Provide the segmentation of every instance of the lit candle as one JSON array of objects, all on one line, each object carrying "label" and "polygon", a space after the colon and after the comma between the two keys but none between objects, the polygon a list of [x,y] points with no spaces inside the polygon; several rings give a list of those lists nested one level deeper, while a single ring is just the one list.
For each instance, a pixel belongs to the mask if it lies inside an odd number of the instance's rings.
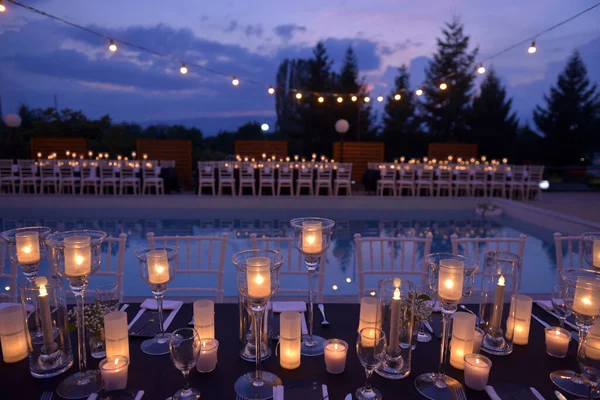
[{"label": "lit candle", "polygon": [[335,374],[339,374],[343,372],[345,368],[346,359],[347,357],[348,345],[345,341],[338,339],[330,339],[325,342],[324,350],[326,370],[330,373]]},{"label": "lit candle", "polygon": [[318,221],[304,221],[302,224],[302,249],[304,253],[313,254],[318,254],[322,252],[322,222]]},{"label": "lit candle", "polygon": [[268,298],[271,294],[270,258],[266,257],[253,257],[246,260],[246,274],[248,289],[248,298],[261,299]]},{"label": "lit candle", "polygon": [[381,313],[378,312],[379,308],[377,298],[373,296],[366,296],[361,298],[359,320],[358,333],[364,328],[369,327],[381,329]]},{"label": "lit candle", "polygon": [[506,328],[506,335],[507,339],[512,339],[514,344],[521,345],[527,345],[529,336],[532,306],[533,300],[530,296],[520,295],[513,295],[511,301],[509,316],[507,319]]},{"label": "lit candle", "polygon": [[479,391],[483,390],[487,384],[492,363],[490,359],[480,354],[469,354],[465,356],[465,361],[464,378],[465,384],[468,388]]},{"label": "lit candle", "polygon": [[564,358],[567,354],[569,343],[571,339],[571,335],[569,331],[558,327],[545,327],[545,335],[546,353],[553,357],[560,358]]},{"label": "lit candle", "polygon": [[464,263],[458,260],[450,259],[444,259],[439,262],[438,290],[438,294],[441,299],[448,301],[460,301],[462,294],[464,275]]},{"label": "lit candle", "polygon": [[39,289],[38,299],[40,320],[41,320],[44,348],[47,355],[53,353],[54,341],[53,326],[49,298],[46,286],[48,282],[46,277],[41,276],[36,278],[35,282]]},{"label": "lit candle", "polygon": [[214,326],[214,302],[211,300],[198,300],[193,304],[194,308],[194,328],[197,332],[200,339],[215,339]]},{"label": "lit candle", "polygon": [[25,317],[21,306],[15,304],[0,309],[0,342],[5,363],[14,363],[22,360],[27,357],[28,353],[27,337],[25,329]]},{"label": "lit candle", "polygon": [[146,256],[147,260],[148,272],[148,279],[150,284],[157,285],[166,284],[170,279],[169,267],[167,251],[165,250],[154,250],[148,252]]},{"label": "lit candle", "polygon": [[291,311],[289,312],[282,312],[280,319],[280,366],[285,369],[291,370],[299,367],[301,362],[301,314],[298,312]]},{"label": "lit candle", "polygon": [[208,373],[213,371],[216,367],[218,359],[217,355],[218,351],[219,342],[215,339],[201,339],[200,351],[196,366],[198,372],[204,373]]},{"label": "lit candle", "polygon": [[24,264],[30,264],[39,262],[40,260],[39,233],[36,231],[31,231],[27,232],[20,232],[15,234],[16,244],[17,258],[19,263]]},{"label": "lit candle", "polygon": [[464,359],[465,355],[473,353],[474,341],[474,336],[476,320],[475,316],[466,312],[458,312],[453,315],[452,334],[452,339],[450,345],[450,363],[453,367],[461,370],[465,368],[465,363]]},{"label": "lit candle", "polygon": [[121,390],[125,389],[127,385],[129,360],[128,357],[122,356],[118,356],[113,358],[106,358],[100,362],[99,366],[101,373],[102,380],[104,383],[104,390],[107,391]]},{"label": "lit candle", "polygon": [[[399,286],[400,282],[394,279],[395,290],[392,299],[391,309],[390,330],[390,335],[389,342],[390,350],[395,352],[399,346],[399,331],[401,311],[402,302],[401,299]],[[398,286],[396,284],[397,282]]]},{"label": "lit candle", "polygon": [[106,357],[111,359],[121,355],[129,358],[129,340],[128,333],[127,314],[123,311],[115,311],[105,314],[104,319],[105,340],[106,346]]},{"label": "lit candle", "polygon": [[482,344],[484,335],[484,331],[480,328],[476,328],[474,332],[473,345],[473,353],[479,353],[481,349]]},{"label": "lit candle", "polygon": [[598,336],[588,334],[583,344],[585,355],[587,358],[595,360],[600,360],[600,337]]},{"label": "lit candle", "polygon": [[501,275],[498,280],[496,287],[494,302],[491,321],[490,323],[492,332],[495,334],[500,328],[502,318],[503,310],[504,299],[505,287],[505,279],[503,275]]},{"label": "lit candle", "polygon": [[600,291],[595,290],[595,278],[578,277],[577,279],[573,303],[573,311],[581,315],[589,317],[596,317],[600,312]]},{"label": "lit candle", "polygon": [[90,243],[92,239],[88,236],[69,236],[64,239],[65,275],[74,277],[88,275],[91,273],[91,248]]},{"label": "lit candle", "polygon": [[593,238],[592,251],[592,266],[600,268],[600,239],[595,238],[594,240]]}]

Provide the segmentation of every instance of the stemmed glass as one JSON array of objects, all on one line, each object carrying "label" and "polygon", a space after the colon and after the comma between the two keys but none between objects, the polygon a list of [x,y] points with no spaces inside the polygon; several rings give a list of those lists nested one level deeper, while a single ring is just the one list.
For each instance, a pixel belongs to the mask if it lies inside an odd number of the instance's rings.
[{"label": "stemmed glass", "polygon": [[167,283],[173,279],[177,268],[179,250],[179,246],[165,246],[151,248],[145,247],[139,248],[134,251],[135,256],[139,261],[139,272],[141,277],[146,283],[150,285],[157,304],[159,329],[158,333],[154,338],[145,340],[141,346],[141,350],[145,353],[151,355],[163,355],[169,353],[169,341],[171,334],[164,332],[163,309],[163,299],[167,289]]},{"label": "stemmed glass", "polygon": [[76,230],[53,234],[48,239],[48,243],[53,248],[51,263],[56,273],[68,280],[70,288],[76,298],[77,315],[78,357],[79,371],[63,380],[57,388],[57,393],[60,397],[68,399],[76,399],[85,397],[102,390],[102,382],[99,370],[87,370],[85,340],[84,295],[86,290],[89,276],[96,272],[101,266],[101,244],[106,236],[105,232],[90,230]]},{"label": "stemmed glass", "polygon": [[[594,323],[595,319],[600,316],[600,271],[574,268],[569,268],[562,271],[561,276],[567,287],[564,299],[567,308],[573,313],[579,333],[578,359],[583,351],[583,345],[587,338],[590,329]],[[582,375],[570,370],[559,370],[551,373],[550,377],[554,384],[563,390],[574,395],[582,397],[590,396],[590,390],[594,390]]]},{"label": "stemmed glass", "polygon": [[359,332],[356,345],[356,349],[359,360],[365,369],[366,377],[365,386],[356,390],[355,395],[358,400],[377,400],[382,399],[381,393],[376,389],[372,388],[370,381],[373,371],[381,365],[385,357],[387,345],[385,333],[380,329],[366,327]]},{"label": "stemmed glass", "polygon": [[415,386],[422,395],[433,400],[451,400],[456,398],[456,391],[462,389],[462,384],[445,374],[449,353],[449,338],[452,315],[456,312],[459,302],[471,294],[474,281],[474,275],[479,267],[478,261],[464,256],[447,253],[433,253],[424,258],[429,267],[429,280],[430,290],[439,298],[443,318],[441,347],[438,373],[426,373],[419,376],[415,379]]},{"label": "stemmed glass", "polygon": [[309,287],[308,312],[309,330],[308,335],[302,335],[301,355],[308,356],[315,356],[324,354],[324,338],[313,334],[314,318],[314,306],[313,301],[315,286],[315,277],[321,256],[328,250],[331,240],[331,235],[335,222],[329,219],[314,217],[291,219],[290,224],[294,230],[296,247],[304,256],[305,265],[308,271]]},{"label": "stemmed glass", "polygon": [[565,298],[567,297],[568,287],[565,285],[555,285],[551,297],[551,301],[553,309],[559,320],[559,327],[564,328],[565,321],[571,314],[571,312],[566,305]]},{"label": "stemmed glass", "polygon": [[588,398],[590,400],[594,398],[597,392],[600,381],[600,338],[588,335],[583,344],[578,352],[578,363],[584,377],[589,385]]},{"label": "stemmed glass", "polygon": [[600,268],[600,232],[587,232],[582,234],[585,246],[584,255],[587,264],[595,268]]},{"label": "stemmed glass", "polygon": [[35,279],[38,273],[40,263],[47,258],[47,248],[46,241],[52,230],[47,227],[36,226],[30,227],[19,228],[2,232],[0,236],[8,245],[11,262],[17,264],[22,270],[29,283],[30,287],[35,287]]},{"label": "stemmed glass", "polygon": [[96,288],[96,303],[100,304],[106,307],[110,311],[108,312],[118,311],[120,303],[120,289],[118,284],[113,282],[109,282],[100,284]]},{"label": "stemmed glass", "polygon": [[[256,249],[239,252],[233,256],[233,262],[237,270],[237,284],[239,292],[247,298],[253,315],[252,324],[255,330],[254,334],[256,354],[262,354],[261,350],[263,330],[263,320],[265,309],[270,298],[275,294],[279,287],[279,270],[283,262],[283,256],[279,252],[271,250],[261,250]],[[244,399],[263,400],[273,398],[273,387],[283,383],[275,374],[261,371],[261,357],[257,356],[255,360],[256,364],[255,372],[247,373],[238,378],[234,385],[237,395]]]},{"label": "stemmed glass", "polygon": [[194,400],[200,398],[200,392],[196,389],[190,388],[189,381],[189,373],[196,364],[200,353],[200,339],[197,332],[194,328],[183,328],[177,330],[172,333],[169,346],[171,358],[176,368],[182,372],[185,381],[184,388],[176,392],[172,397],[173,400]]}]

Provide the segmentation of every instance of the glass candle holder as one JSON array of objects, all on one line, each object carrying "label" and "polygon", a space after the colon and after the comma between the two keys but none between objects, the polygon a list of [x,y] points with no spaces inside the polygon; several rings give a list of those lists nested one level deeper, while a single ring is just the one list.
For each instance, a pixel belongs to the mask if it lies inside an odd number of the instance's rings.
[{"label": "glass candle holder", "polygon": [[561,358],[565,358],[568,351],[569,343],[571,339],[571,335],[569,331],[565,329],[558,327],[545,327],[545,335],[546,353],[552,357]]},{"label": "glass candle holder", "polygon": [[600,232],[587,232],[582,234],[583,240],[584,238],[585,251],[584,253],[587,264],[595,268],[600,268]]},{"label": "glass candle holder", "polygon": [[370,327],[372,328],[381,329],[382,323],[382,313],[379,308],[379,301],[377,297],[375,297],[376,293],[377,292],[373,292],[371,296],[370,292],[368,295],[362,297],[360,302],[359,321],[357,332],[359,332],[364,328]]},{"label": "glass candle holder", "polygon": [[194,317],[194,328],[198,333],[198,334],[201,339],[210,338],[215,338],[214,328],[215,330],[214,321],[214,302],[211,300],[202,299],[204,300],[198,300],[193,303]]},{"label": "glass candle holder", "polygon": [[464,372],[464,377],[465,385],[470,389],[479,391],[484,390],[489,378],[489,374],[491,369],[492,363],[490,359],[480,354],[467,354],[464,358],[465,367]]},{"label": "glass candle holder", "polygon": [[24,322],[24,315],[23,308],[19,305],[14,304],[0,308],[0,342],[2,350],[3,359],[5,363],[13,363],[18,362],[26,358],[28,354],[28,348],[26,332]]},{"label": "glass candle holder", "polygon": [[298,368],[301,362],[301,321],[302,315],[298,312],[290,311],[292,312],[282,312],[280,318],[280,333],[279,346],[280,366],[285,369],[292,370]]},{"label": "glass candle holder", "polygon": [[203,373],[209,373],[213,371],[216,367],[218,360],[218,353],[219,341],[213,338],[200,338],[200,351],[196,366],[197,371]]},{"label": "glass candle holder", "polygon": [[129,358],[129,342],[127,318],[126,312],[122,311],[114,311],[104,315],[104,326],[106,349],[106,358],[113,358],[120,355]]},{"label": "glass candle holder", "polygon": [[452,339],[450,345],[450,363],[454,368],[462,370],[465,368],[465,355],[473,353],[474,341],[474,336],[476,320],[475,316],[466,312],[458,312],[453,315],[452,334]]},{"label": "glass candle holder", "polygon": [[528,343],[531,320],[531,315],[533,300],[531,297],[519,294],[517,295],[513,295],[511,299],[509,315],[506,321],[506,335],[507,340],[512,340],[515,345],[527,345]]},{"label": "glass candle holder", "polygon": [[99,367],[104,385],[104,390],[108,392],[109,391],[123,390],[127,387],[129,360],[128,357],[121,355],[105,359],[100,362]]},{"label": "glass candle holder", "polygon": [[483,340],[485,333],[481,328],[475,328],[475,330],[473,340],[473,353],[479,353],[481,349]]},{"label": "glass candle holder", "polygon": [[47,240],[51,232],[51,228],[39,226],[29,227],[19,228],[2,232],[0,236],[8,245],[10,260],[20,267],[30,286],[34,287],[39,268],[40,263],[47,258]]},{"label": "glass candle holder", "polygon": [[348,349],[348,343],[340,339],[330,339],[325,342],[324,352],[324,356],[326,368],[327,372],[334,374],[340,374],[345,371],[345,367]]}]

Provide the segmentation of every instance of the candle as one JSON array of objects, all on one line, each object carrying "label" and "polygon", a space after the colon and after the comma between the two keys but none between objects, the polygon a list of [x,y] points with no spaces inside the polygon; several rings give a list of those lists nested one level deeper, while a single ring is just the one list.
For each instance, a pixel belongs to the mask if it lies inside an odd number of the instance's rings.
[{"label": "candle", "polygon": [[[399,287],[396,287],[393,294],[391,308],[390,329],[390,333],[389,344],[390,350],[395,352],[399,346],[399,332],[401,309],[402,304]],[[394,279],[394,285],[400,284],[399,280]]]},{"label": "candle", "polygon": [[107,391],[121,390],[125,389],[127,385],[129,360],[128,357],[122,356],[121,355],[113,358],[107,358],[101,361],[99,365],[102,379],[104,383],[104,390]]},{"label": "candle", "polygon": [[167,251],[165,250],[154,250],[147,253],[148,279],[150,284],[159,285],[166,284],[170,279],[169,267]]},{"label": "candle", "polygon": [[379,308],[377,298],[370,296],[361,297],[360,308],[359,321],[358,332],[367,327],[371,327],[381,329],[381,313],[378,312]]},{"label": "candle", "polygon": [[528,345],[528,340],[530,328],[531,314],[533,300],[530,296],[520,295],[513,295],[511,301],[509,316],[507,319],[506,328],[506,339],[512,339],[514,344],[521,345]]},{"label": "candle", "polygon": [[197,300],[194,304],[194,328],[198,334],[200,339],[215,339],[214,326],[214,302],[211,300]]},{"label": "candle", "polygon": [[453,367],[461,370],[465,368],[465,363],[464,359],[465,355],[473,353],[474,341],[474,336],[476,320],[475,316],[466,312],[458,312],[453,315],[452,334],[452,339],[450,345],[450,363]]},{"label": "candle", "polygon": [[490,324],[491,329],[494,334],[500,329],[503,311],[504,298],[505,288],[505,279],[503,275],[501,275],[498,280],[496,287],[492,316]]},{"label": "candle", "polygon": [[545,335],[546,353],[553,357],[560,358],[564,358],[567,354],[569,343],[571,339],[571,335],[569,331],[558,327],[545,327]]},{"label": "candle", "polygon": [[577,314],[589,317],[596,317],[600,312],[600,291],[595,290],[595,278],[578,277],[577,279],[573,302],[573,311]]},{"label": "candle", "polygon": [[583,344],[584,353],[587,358],[596,360],[600,360],[600,337],[598,336],[588,334]]},{"label": "candle", "polygon": [[320,254],[322,251],[322,222],[318,221],[304,221],[302,224],[302,252],[310,254]]},{"label": "candle", "polygon": [[46,277],[40,276],[34,281],[39,288],[38,300],[40,320],[41,320],[44,348],[46,354],[50,354],[53,353],[54,338],[52,317],[51,316],[50,301],[46,287],[48,282]]},{"label": "candle", "polygon": [[281,313],[280,322],[280,367],[290,370],[298,368],[301,362],[301,314],[298,312],[291,311]]},{"label": "candle", "polygon": [[464,275],[464,263],[458,260],[450,259],[445,259],[439,261],[438,291],[438,295],[442,300],[451,301],[460,301],[462,294]]},{"label": "candle", "polygon": [[465,356],[465,361],[464,378],[465,384],[468,388],[479,391],[483,390],[487,384],[492,363],[490,359],[480,354],[469,354]]},{"label": "candle", "polygon": [[479,353],[481,349],[482,344],[484,335],[484,331],[480,328],[476,328],[474,332],[473,345],[473,353]]},{"label": "candle", "polygon": [[268,298],[271,294],[270,258],[266,257],[253,257],[246,260],[246,274],[248,289],[248,297],[256,299],[263,299]]},{"label": "candle", "polygon": [[19,263],[24,264],[29,264],[36,263],[40,261],[40,257],[39,234],[37,231],[30,231],[28,232],[20,232],[15,234],[16,245],[17,259]]},{"label": "candle", "polygon": [[339,339],[331,339],[324,342],[324,352],[326,369],[329,373],[334,374],[341,374],[344,370],[347,356],[348,346],[347,342]]},{"label": "candle", "polygon": [[111,359],[121,355],[129,358],[129,340],[128,333],[127,314],[123,311],[115,311],[106,314],[104,318],[105,342],[106,346],[106,357]]},{"label": "candle", "polygon": [[5,363],[14,363],[22,360],[27,357],[28,353],[27,337],[25,330],[25,318],[22,307],[16,304],[0,308],[0,342]]},{"label": "candle", "polygon": [[595,238],[593,239],[592,250],[592,266],[600,268],[600,238]]},{"label": "candle", "polygon": [[91,239],[89,236],[70,236],[64,238],[65,275],[75,277],[89,275],[91,272],[91,249],[90,245]]},{"label": "candle", "polygon": [[217,355],[219,343],[217,339],[201,339],[200,349],[200,353],[197,362],[196,367],[199,372],[204,373],[208,373],[213,371],[216,367],[218,358]]}]

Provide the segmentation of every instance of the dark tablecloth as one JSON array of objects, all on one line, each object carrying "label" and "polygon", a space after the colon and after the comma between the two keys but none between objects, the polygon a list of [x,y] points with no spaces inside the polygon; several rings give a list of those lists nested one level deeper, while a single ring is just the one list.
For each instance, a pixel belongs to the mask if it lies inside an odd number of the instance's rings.
[{"label": "dark tablecloth", "polygon": [[[347,393],[352,393],[364,383],[364,371],[358,360],[355,348],[359,306],[355,304],[327,304],[325,308],[331,325],[325,329],[320,325],[321,319],[317,311],[315,333],[328,338],[341,338],[350,344],[345,372],[339,375],[326,373],[323,356],[302,357],[300,368],[290,371],[280,368],[278,357],[273,356],[263,363],[263,369],[277,374],[285,384],[298,379],[311,379],[328,385],[330,400],[343,400]],[[493,363],[489,384],[496,385],[506,383],[523,384],[536,387],[547,400],[554,399],[554,386],[549,379],[550,372],[559,369],[577,369],[576,356],[576,341],[571,342],[567,359],[552,358],[545,353],[544,328],[532,318],[529,346],[516,346],[513,354],[507,357],[489,356]],[[200,374],[194,369],[190,375],[191,385],[202,392],[202,399],[236,399],[233,384],[239,376],[254,369],[254,364],[241,360],[238,355],[240,348],[238,340],[238,304],[215,305],[216,336],[220,343],[216,370],[208,374]],[[131,338],[128,389],[142,389],[146,392],[144,399],[165,399],[183,386],[183,379],[180,372],[173,366],[169,355],[159,356],[150,356],[141,352],[139,347],[143,339]],[[372,385],[382,391],[384,399],[424,399],[414,388],[414,378],[421,373],[436,371],[441,340],[434,338],[430,343],[419,343],[412,355],[412,372],[406,379],[398,381],[387,380],[373,374]],[[61,376],[42,380],[30,377],[27,359],[15,364],[0,364],[0,399],[39,399],[43,391],[54,391],[58,383],[66,376],[76,371],[77,360],[71,369]],[[169,331],[186,326],[193,314],[192,304],[185,304],[177,315],[170,327]],[[534,304],[533,312],[551,324],[556,324],[556,320]],[[485,393],[466,389],[468,400],[489,399]],[[463,372],[448,366],[447,374],[463,382]],[[135,316],[140,307],[136,304],[126,309],[130,320]],[[440,315],[434,314],[434,330],[439,326]],[[96,367],[99,361],[88,357],[90,368]],[[71,337],[73,348],[76,354],[76,336],[74,331]]]}]

